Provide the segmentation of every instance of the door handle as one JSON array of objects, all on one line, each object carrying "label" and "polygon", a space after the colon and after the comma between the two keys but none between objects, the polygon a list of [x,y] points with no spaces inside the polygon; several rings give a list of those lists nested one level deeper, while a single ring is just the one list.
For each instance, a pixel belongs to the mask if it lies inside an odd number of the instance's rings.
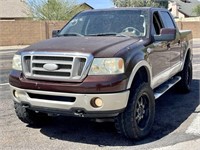
[{"label": "door handle", "polygon": [[178,40],[178,45],[180,45],[181,41],[182,40]]},{"label": "door handle", "polygon": [[167,48],[170,49],[170,43],[167,43]]}]

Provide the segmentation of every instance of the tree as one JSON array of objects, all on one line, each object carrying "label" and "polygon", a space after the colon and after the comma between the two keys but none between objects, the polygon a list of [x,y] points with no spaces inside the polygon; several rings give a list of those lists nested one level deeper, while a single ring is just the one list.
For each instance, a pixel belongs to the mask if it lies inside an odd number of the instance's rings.
[{"label": "tree", "polygon": [[29,6],[30,10],[30,11],[29,15],[34,18],[36,19],[43,20],[68,20],[78,12],[81,11],[78,6],[75,0],[27,0],[27,5]]},{"label": "tree", "polygon": [[116,5],[118,7],[166,7],[166,2],[168,5],[168,2],[166,1],[162,1],[158,2],[155,0],[112,0],[115,6]]},{"label": "tree", "polygon": [[193,12],[196,13],[197,16],[200,16],[200,4],[198,5],[195,7],[194,6]]}]

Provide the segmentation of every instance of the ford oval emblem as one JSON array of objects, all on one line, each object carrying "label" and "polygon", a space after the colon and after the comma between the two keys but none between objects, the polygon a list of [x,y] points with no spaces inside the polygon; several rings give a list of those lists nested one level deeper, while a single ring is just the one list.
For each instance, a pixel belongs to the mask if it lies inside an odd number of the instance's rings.
[{"label": "ford oval emblem", "polygon": [[53,71],[58,69],[58,65],[56,64],[45,64],[44,63],[43,68],[49,71]]}]

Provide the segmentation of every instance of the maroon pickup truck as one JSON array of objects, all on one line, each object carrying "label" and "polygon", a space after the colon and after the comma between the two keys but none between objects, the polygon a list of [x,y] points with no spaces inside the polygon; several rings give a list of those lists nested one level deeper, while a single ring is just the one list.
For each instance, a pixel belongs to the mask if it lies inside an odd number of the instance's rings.
[{"label": "maroon pickup truck", "polygon": [[80,117],[101,118],[113,118],[117,131],[129,138],[136,139],[140,139],[146,136],[150,131],[154,122],[155,106],[155,100],[173,86],[176,85],[177,89],[182,92],[189,92],[192,79],[192,34],[190,30],[181,31],[178,29],[170,13],[166,9],[154,8],[119,8],[115,9],[106,9],[85,11],[78,14],[67,23],[61,30],[53,31],[53,38],[39,42],[19,51],[14,55],[13,62],[13,68],[9,77],[9,81],[12,93],[16,113],[19,119],[24,122],[30,124],[34,124],[41,123],[46,118],[52,115],[67,115]]}]

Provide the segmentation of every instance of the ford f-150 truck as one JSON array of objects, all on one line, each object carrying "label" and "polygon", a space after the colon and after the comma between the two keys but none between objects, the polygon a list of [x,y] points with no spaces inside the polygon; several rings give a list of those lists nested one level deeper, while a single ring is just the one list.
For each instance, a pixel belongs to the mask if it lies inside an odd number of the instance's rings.
[{"label": "ford f-150 truck", "polygon": [[180,31],[177,26],[168,10],[160,8],[113,8],[107,9],[83,11],[74,17],[60,30],[53,31],[53,38],[39,42],[19,51],[14,55],[13,62],[13,68],[9,76],[9,81],[14,101],[14,105],[17,116],[22,121],[29,124],[36,124],[44,121],[43,118],[53,115],[67,115],[80,117],[99,118],[113,118],[117,131],[129,138],[136,139],[142,139],[149,133],[153,125],[155,110],[155,100],[157,99],[170,88],[175,85],[178,90],[182,92],[189,92],[192,79],[192,33],[188,30]]}]

